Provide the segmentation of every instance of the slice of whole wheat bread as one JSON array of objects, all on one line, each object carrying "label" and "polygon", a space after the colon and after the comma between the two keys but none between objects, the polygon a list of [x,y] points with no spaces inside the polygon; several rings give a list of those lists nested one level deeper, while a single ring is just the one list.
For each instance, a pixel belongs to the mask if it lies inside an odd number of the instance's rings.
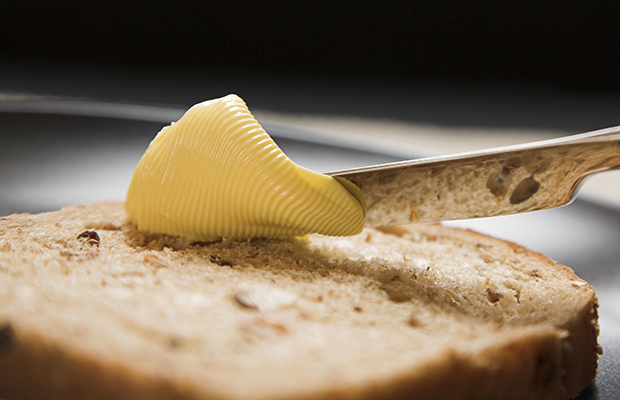
[{"label": "slice of whole wheat bread", "polygon": [[350,238],[311,236],[305,239],[230,241],[191,244],[180,238],[140,233],[126,221],[122,203],[111,202],[69,207],[57,212],[34,215],[16,215],[0,218],[0,398],[15,399],[373,399],[394,398],[443,399],[559,399],[573,397],[594,378],[597,362],[597,320],[595,292],[568,268],[519,246],[472,232],[433,225],[372,229]]}]

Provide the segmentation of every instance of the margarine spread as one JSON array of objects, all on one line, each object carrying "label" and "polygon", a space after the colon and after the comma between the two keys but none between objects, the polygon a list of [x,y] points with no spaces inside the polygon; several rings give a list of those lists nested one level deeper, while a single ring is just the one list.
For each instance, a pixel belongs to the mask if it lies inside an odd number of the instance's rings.
[{"label": "margarine spread", "polygon": [[317,173],[297,165],[286,156],[255,119],[241,98],[234,94],[222,98],[199,103],[188,110],[180,120],[162,129],[149,146],[135,170],[127,195],[126,208],[128,219],[142,231],[179,235],[195,241],[207,241],[219,238],[284,237],[315,233],[336,236],[344,236],[358,234],[363,228],[365,211],[361,194],[356,186],[347,181],[341,182],[332,177]]}]

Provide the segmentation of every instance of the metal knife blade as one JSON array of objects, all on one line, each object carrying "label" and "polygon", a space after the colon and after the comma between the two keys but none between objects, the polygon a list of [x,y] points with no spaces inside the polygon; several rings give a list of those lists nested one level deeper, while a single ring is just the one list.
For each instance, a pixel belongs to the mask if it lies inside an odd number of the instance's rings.
[{"label": "metal knife blade", "polygon": [[578,185],[588,175],[620,166],[620,126],[575,135],[526,144],[460,154],[421,159],[332,172],[327,174],[347,179],[360,188],[367,208],[366,226],[400,225],[415,222],[433,222],[505,215],[557,207],[568,204],[574,199]]}]

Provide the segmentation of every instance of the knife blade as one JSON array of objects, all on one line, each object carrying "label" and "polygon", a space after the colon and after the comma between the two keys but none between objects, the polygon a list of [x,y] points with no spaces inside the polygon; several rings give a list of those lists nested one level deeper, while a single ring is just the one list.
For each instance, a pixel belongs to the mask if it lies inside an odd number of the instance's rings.
[{"label": "knife blade", "polygon": [[337,178],[344,178],[355,184],[361,191],[367,208],[365,220],[366,226],[400,225],[415,222],[430,222],[487,217],[520,213],[557,207],[569,204],[576,196],[578,186],[586,176],[620,166],[620,126],[554,139],[500,148],[378,165],[327,173]]}]

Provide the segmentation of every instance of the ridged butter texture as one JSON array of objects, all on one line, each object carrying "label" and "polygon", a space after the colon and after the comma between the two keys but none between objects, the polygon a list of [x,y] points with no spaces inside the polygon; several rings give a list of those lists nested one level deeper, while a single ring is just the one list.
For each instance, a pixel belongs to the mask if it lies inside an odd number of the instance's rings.
[{"label": "ridged butter texture", "polygon": [[317,173],[297,165],[285,155],[252,115],[241,98],[234,94],[201,103],[190,108],[180,120],[161,130],[149,146],[135,170],[127,195],[126,208],[128,219],[143,231],[183,236],[194,241],[207,241],[219,238],[284,237],[315,233],[336,236],[354,235],[362,231],[364,223],[364,206],[356,199],[361,197],[354,187],[346,188],[332,177]]}]

